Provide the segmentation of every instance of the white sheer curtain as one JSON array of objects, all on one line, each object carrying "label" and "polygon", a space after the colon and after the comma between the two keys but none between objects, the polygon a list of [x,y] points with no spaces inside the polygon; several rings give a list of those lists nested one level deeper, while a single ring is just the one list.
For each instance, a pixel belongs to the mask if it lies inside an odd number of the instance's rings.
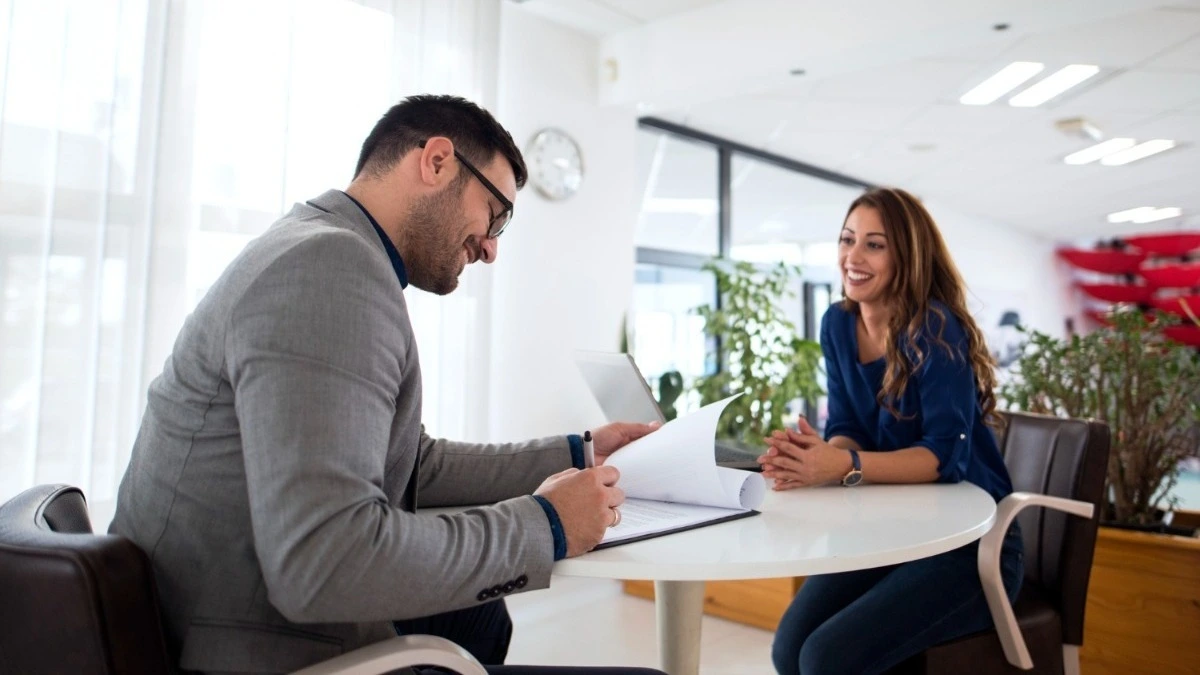
[{"label": "white sheer curtain", "polygon": [[[380,115],[403,95],[422,92],[457,93],[489,106],[495,102],[498,0],[0,0],[0,501],[33,484],[65,481],[86,491],[97,528],[106,527],[139,422],[149,381],[158,374],[182,321],[236,253],[293,203],[348,184],[361,142]],[[417,292],[408,294],[425,367],[425,421],[433,432],[455,437],[478,437],[485,414],[486,335],[489,286],[487,275],[472,270],[454,296],[434,299]]]}]

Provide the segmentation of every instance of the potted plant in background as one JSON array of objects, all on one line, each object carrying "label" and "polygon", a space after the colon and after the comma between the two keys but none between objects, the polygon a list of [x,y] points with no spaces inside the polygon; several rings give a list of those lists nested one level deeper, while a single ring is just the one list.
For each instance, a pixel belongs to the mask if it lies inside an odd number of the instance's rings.
[{"label": "potted plant in background", "polygon": [[1030,412],[1102,420],[1110,424],[1112,447],[1106,482],[1110,501],[1101,519],[1108,524],[1166,531],[1162,511],[1157,508],[1173,488],[1181,460],[1196,455],[1200,417],[1200,361],[1195,350],[1162,338],[1158,326],[1147,321],[1140,311],[1113,314],[1111,326],[1062,341],[1034,330],[1011,372],[1014,377],[1001,387],[1000,396],[1013,408]]},{"label": "potted plant in background", "polygon": [[745,262],[729,263],[714,261],[703,268],[715,275],[719,306],[701,306],[695,310],[704,320],[706,334],[715,338],[722,366],[717,372],[697,379],[694,386],[700,395],[702,405],[714,402],[736,393],[742,393],[723,412],[717,431],[718,445],[731,446],[749,458],[760,454],[765,446],[762,438],[781,427],[799,411],[789,407],[798,400],[815,400],[823,393],[817,377],[821,352],[818,342],[801,338],[794,323],[787,318],[782,304],[796,298],[793,288],[800,275],[799,267],[782,263],[764,270]]},{"label": "potted plant in background", "polygon": [[1192,528],[1172,528],[1159,505],[1175,506],[1168,495],[1175,482],[1181,460],[1196,455],[1200,420],[1200,358],[1195,349],[1164,339],[1160,328],[1171,320],[1162,314],[1149,321],[1140,310],[1111,314],[1111,324],[1086,335],[1060,339],[1033,330],[1011,372],[1012,378],[1000,388],[1000,396],[1009,408],[1037,413],[1104,420],[1111,427],[1112,449],[1105,482],[1109,501],[1102,514],[1088,595],[1086,634],[1081,656],[1084,671],[1092,675],[1133,672],[1172,673],[1193,660],[1200,640],[1200,542]]}]

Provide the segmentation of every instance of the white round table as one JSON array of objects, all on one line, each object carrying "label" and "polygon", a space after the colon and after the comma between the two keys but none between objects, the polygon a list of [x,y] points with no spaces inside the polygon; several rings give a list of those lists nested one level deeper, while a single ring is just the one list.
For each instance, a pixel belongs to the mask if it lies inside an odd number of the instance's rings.
[{"label": "white round table", "polygon": [[700,633],[705,581],[816,575],[885,566],[941,554],[979,539],[992,525],[996,508],[994,500],[981,488],[966,482],[955,484],[832,486],[768,493],[759,515],[593,552],[555,563],[554,575],[655,581],[660,667],[670,675],[695,675],[699,671]]}]

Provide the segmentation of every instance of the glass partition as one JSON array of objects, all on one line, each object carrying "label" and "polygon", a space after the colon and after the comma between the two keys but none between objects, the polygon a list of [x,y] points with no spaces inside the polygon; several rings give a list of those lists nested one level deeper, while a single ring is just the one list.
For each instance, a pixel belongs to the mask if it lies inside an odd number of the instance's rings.
[{"label": "glass partition", "polygon": [[807,276],[829,278],[836,265],[836,238],[848,206],[862,191],[861,187],[851,187],[783,168],[760,160],[735,154],[732,161],[731,194],[731,258],[760,263],[783,261],[803,266]]},{"label": "glass partition", "polygon": [[642,129],[638,135],[638,187],[641,197],[641,206],[635,236],[635,245],[642,248],[674,251],[712,257],[719,255],[718,214],[718,149],[663,133]]}]

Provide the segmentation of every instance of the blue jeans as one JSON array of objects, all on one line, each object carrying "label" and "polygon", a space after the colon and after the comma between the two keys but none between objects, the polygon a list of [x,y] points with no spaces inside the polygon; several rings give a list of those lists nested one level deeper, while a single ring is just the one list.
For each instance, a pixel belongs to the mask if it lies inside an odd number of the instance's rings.
[{"label": "blue jeans", "polygon": [[[987,629],[993,625],[978,575],[977,566],[978,541],[943,554],[898,565],[808,578],[780,621],[772,648],[772,660],[779,675],[821,675],[839,673],[859,675],[883,672],[934,645]],[[1006,534],[1001,553],[1001,574],[1010,601],[1015,600],[1023,577],[1022,543],[1019,529],[1015,523]]]}]

